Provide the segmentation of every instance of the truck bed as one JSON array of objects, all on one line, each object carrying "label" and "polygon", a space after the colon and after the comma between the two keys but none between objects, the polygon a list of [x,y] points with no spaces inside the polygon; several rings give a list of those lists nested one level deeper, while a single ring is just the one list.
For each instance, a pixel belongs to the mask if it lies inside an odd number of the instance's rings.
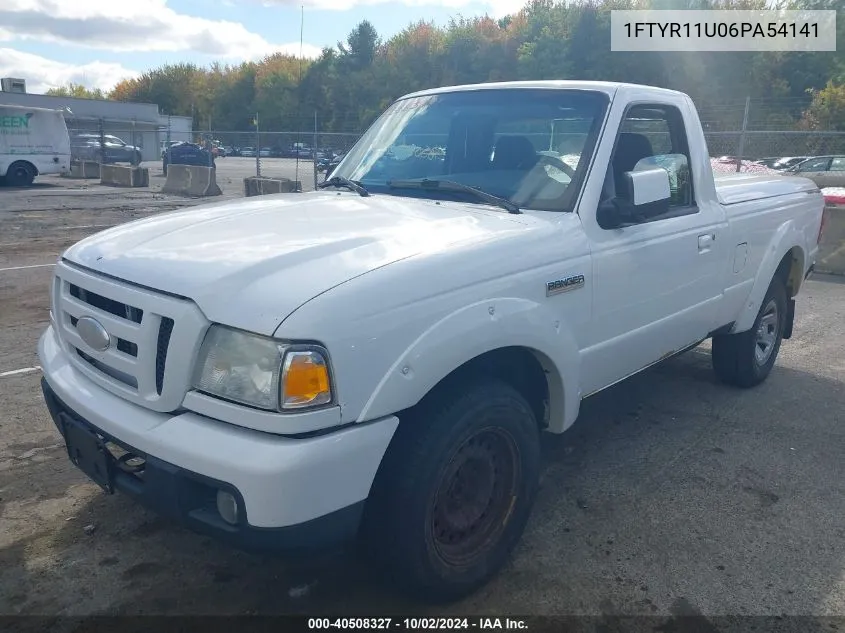
[{"label": "truck bed", "polygon": [[750,201],[787,195],[797,193],[806,193],[818,191],[818,187],[808,179],[799,177],[778,175],[737,173],[722,175],[714,174],[715,186],[718,199],[721,204],[728,206]]}]

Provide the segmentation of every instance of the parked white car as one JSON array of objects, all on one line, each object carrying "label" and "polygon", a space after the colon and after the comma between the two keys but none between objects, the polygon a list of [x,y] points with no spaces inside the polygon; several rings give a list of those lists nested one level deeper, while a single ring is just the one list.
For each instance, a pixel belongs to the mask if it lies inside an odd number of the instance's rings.
[{"label": "parked white car", "polygon": [[[241,547],[306,553],[361,537],[385,572],[419,598],[452,600],[479,588],[502,567],[522,533],[537,493],[542,432],[563,433],[576,421],[582,399],[712,337],[714,372],[725,383],[749,389],[771,373],[782,341],[792,335],[795,297],[815,265],[824,201],[815,184],[803,178],[735,173],[714,179],[697,110],[685,94],[651,87],[613,83],[556,81],[506,83],[444,88],[403,96],[382,115],[316,192],[252,198],[165,214],[107,230],[69,247],[56,264],[50,325],[39,341],[44,396],[75,464],[108,492],[120,491],[191,527]],[[561,121],[586,141],[577,162],[545,154],[550,121]],[[393,145],[417,145],[421,151],[390,152]]]},{"label": "parked white car", "polygon": [[0,105],[0,180],[12,186],[30,186],[38,175],[63,174],[69,171],[71,158],[70,139],[62,111],[42,108],[28,108],[20,106]]}]

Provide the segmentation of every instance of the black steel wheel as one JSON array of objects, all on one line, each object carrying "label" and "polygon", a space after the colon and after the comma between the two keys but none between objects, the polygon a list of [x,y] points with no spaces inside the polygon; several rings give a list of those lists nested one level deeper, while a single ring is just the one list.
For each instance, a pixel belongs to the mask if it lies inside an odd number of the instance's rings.
[{"label": "black steel wheel", "polygon": [[401,421],[379,469],[364,513],[363,536],[368,551],[392,583],[402,587],[414,598],[443,603],[458,599],[482,587],[504,566],[523,533],[536,494],[540,468],[539,427],[530,406],[512,386],[492,379],[457,380],[433,391],[418,406],[401,417]]},{"label": "black steel wheel", "polygon": [[512,435],[502,428],[490,427],[470,436],[458,449],[441,476],[440,484],[430,509],[431,538],[440,557],[453,566],[466,566],[485,554],[490,547],[495,544],[506,524],[512,501],[516,496],[520,474],[519,450]]},{"label": "black steel wheel", "polygon": [[29,186],[33,183],[35,176],[35,170],[33,166],[28,163],[21,161],[16,161],[10,165],[7,171],[5,179],[6,183],[10,186],[17,187]]}]

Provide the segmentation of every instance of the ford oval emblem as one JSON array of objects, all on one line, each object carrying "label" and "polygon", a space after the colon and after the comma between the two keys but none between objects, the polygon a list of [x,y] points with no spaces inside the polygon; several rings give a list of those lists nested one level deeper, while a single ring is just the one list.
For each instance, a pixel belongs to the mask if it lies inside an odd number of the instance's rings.
[{"label": "ford oval emblem", "polygon": [[78,334],[89,347],[99,352],[103,352],[107,350],[111,344],[110,336],[102,324],[92,317],[85,316],[78,319],[76,326]]}]

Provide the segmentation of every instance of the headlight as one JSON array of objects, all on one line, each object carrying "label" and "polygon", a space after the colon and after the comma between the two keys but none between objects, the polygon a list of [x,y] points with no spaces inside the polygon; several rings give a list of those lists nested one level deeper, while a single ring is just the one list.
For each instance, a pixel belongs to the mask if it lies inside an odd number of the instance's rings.
[{"label": "headlight", "polygon": [[221,398],[268,410],[282,410],[301,409],[330,403],[332,399],[331,381],[325,352],[312,346],[298,346],[214,324],[209,330],[202,344],[193,383],[196,389]]}]

